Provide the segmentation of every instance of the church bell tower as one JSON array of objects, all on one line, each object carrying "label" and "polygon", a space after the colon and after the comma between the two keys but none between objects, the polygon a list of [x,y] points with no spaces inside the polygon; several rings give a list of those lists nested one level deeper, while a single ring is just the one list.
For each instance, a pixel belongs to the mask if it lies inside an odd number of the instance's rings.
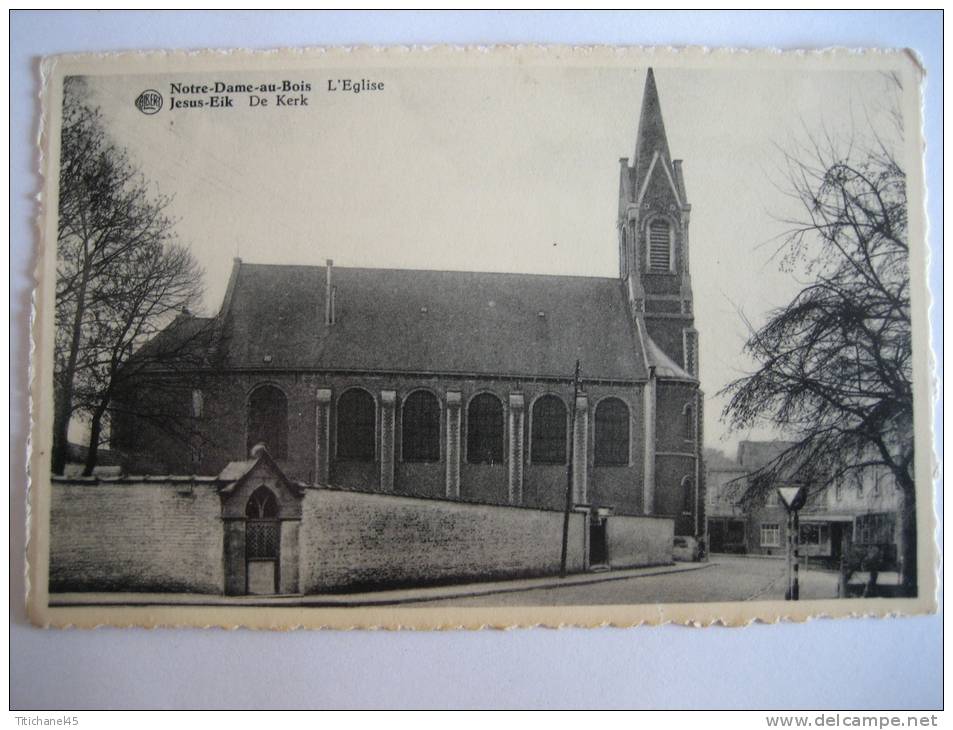
[{"label": "church bell tower", "polygon": [[671,160],[654,73],[650,67],[646,77],[634,155],[631,166],[628,158],[621,158],[618,224],[620,259],[620,274],[633,315],[657,348],[688,375],[698,378],[697,332],[694,327],[692,290],[689,269],[689,227],[691,207],[687,200],[681,160]]}]

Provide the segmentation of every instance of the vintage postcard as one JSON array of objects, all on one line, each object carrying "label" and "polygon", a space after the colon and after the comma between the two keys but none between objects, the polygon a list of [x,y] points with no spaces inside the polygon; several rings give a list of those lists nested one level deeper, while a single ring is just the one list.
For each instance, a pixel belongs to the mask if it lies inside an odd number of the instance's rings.
[{"label": "vintage postcard", "polygon": [[748,52],[570,47],[436,47],[83,55],[48,58],[42,64],[40,261],[35,292],[28,604],[39,625],[452,628],[775,622],[825,616],[917,614],[936,610],[937,565],[920,91],[922,68],[904,51]]}]

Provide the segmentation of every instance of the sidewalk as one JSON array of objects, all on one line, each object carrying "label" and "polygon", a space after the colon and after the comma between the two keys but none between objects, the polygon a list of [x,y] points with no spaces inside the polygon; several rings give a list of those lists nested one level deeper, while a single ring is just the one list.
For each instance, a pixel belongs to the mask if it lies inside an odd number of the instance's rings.
[{"label": "sidewalk", "polygon": [[676,563],[671,565],[616,570],[592,573],[572,574],[563,579],[556,576],[500,581],[376,591],[364,593],[272,596],[231,596],[161,593],[64,593],[50,594],[49,607],[83,606],[219,606],[242,607],[282,606],[305,607],[350,607],[395,605],[425,601],[479,596],[590,584],[700,570],[712,566],[716,563]]}]

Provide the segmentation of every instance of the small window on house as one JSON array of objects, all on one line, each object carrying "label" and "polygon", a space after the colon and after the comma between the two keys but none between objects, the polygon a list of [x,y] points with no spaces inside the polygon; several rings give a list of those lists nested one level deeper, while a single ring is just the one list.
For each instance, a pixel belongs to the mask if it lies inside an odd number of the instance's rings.
[{"label": "small window on house", "polygon": [[531,453],[532,463],[551,464],[565,464],[567,447],[567,422],[566,407],[560,399],[553,395],[547,395],[539,398],[534,404],[532,414]]},{"label": "small window on house", "polygon": [[428,391],[415,391],[404,400],[402,411],[402,457],[404,461],[415,462],[433,462],[440,460],[440,416],[438,399]]},{"label": "small window on house", "polygon": [[681,485],[682,493],[682,502],[681,509],[683,513],[692,513],[693,509],[694,495],[694,480],[690,477],[685,477],[682,481]]},{"label": "small window on house", "polygon": [[627,465],[629,457],[629,442],[630,436],[629,411],[627,405],[621,400],[617,398],[606,398],[598,404],[595,414],[595,466]]},{"label": "small window on house", "polygon": [[760,545],[763,547],[780,547],[780,527],[778,523],[763,523],[760,527]]},{"label": "small window on house", "polygon": [[825,526],[820,523],[806,523],[800,523],[798,538],[798,543],[803,546],[820,546],[826,542],[824,531]]},{"label": "small window on house", "polygon": [[484,393],[476,396],[470,401],[467,416],[467,462],[473,464],[486,464],[503,463],[503,405],[499,398],[489,393]]},{"label": "small window on house", "polygon": [[862,545],[891,543],[895,541],[896,519],[893,513],[872,513],[857,516],[855,520],[854,537],[854,543]]},{"label": "small window on house", "polygon": [[671,226],[665,219],[656,218],[649,225],[649,268],[654,271],[671,271],[671,249],[672,245]]},{"label": "small window on house", "polygon": [[287,400],[283,392],[276,387],[267,385],[255,388],[249,399],[247,441],[246,447],[249,454],[256,444],[263,443],[270,454],[276,459],[283,459],[287,457],[288,422],[287,415]]},{"label": "small window on house", "polygon": [[375,405],[373,397],[365,390],[358,388],[353,388],[344,392],[338,401],[337,410],[337,457],[341,459],[363,461],[373,461],[375,457]]}]

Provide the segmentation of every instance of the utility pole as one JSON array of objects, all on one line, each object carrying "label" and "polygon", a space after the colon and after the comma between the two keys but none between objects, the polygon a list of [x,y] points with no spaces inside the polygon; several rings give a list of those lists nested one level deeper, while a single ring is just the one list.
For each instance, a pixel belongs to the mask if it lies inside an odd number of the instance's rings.
[{"label": "utility pole", "polygon": [[577,358],[573,379],[573,395],[570,412],[570,441],[567,468],[567,484],[562,536],[560,577],[566,577],[567,573],[568,545],[568,538],[570,518],[573,502],[573,485],[575,434],[576,403],[579,391],[580,363]]}]

